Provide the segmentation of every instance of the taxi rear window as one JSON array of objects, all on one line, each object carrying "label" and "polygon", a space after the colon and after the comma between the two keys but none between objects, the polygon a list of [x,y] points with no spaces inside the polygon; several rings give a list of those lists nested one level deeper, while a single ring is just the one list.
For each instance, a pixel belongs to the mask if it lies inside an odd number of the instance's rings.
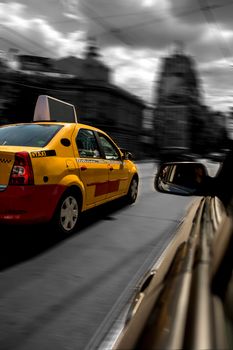
[{"label": "taxi rear window", "polygon": [[0,145],[20,146],[41,147],[46,146],[49,142],[55,135],[64,125],[44,124],[24,124],[22,125],[11,125],[0,127]]}]

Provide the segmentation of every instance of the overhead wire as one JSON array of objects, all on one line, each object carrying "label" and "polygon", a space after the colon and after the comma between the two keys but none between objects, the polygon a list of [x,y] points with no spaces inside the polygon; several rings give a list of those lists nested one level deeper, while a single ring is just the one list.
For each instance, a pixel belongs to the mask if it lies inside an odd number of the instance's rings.
[{"label": "overhead wire", "polygon": [[[105,29],[105,31],[109,32],[118,39],[122,42],[126,44],[127,45],[131,45],[129,41],[123,37],[122,36],[120,32],[119,32],[117,28],[113,28],[104,20],[102,19],[100,20],[97,15],[95,21],[95,22],[99,24],[99,25]],[[98,15],[98,13],[89,5],[80,0],[80,2],[81,6],[87,9],[87,10],[92,12],[93,14]],[[90,17],[87,14],[88,18]]]},{"label": "overhead wire", "polygon": [[[81,1],[81,5],[89,11],[91,11],[95,16],[93,17],[87,14],[86,14],[89,19],[94,21],[100,25],[105,31],[101,33],[96,34],[97,37],[101,36],[107,33],[113,36],[128,46],[132,46],[132,42],[130,42],[129,33],[128,33],[128,38],[125,38],[125,34],[124,31],[133,29],[149,25],[153,23],[158,23],[163,21],[169,19],[169,16],[164,16],[158,17],[138,23],[127,26],[120,27],[120,28],[116,27],[112,27],[109,23],[105,21],[106,18],[110,18],[116,16],[116,17],[121,15],[103,16],[99,16],[97,12],[88,4]],[[41,50],[48,52],[49,51],[54,56],[54,52],[50,50],[46,47],[16,31],[3,24],[1,24],[6,30],[10,31],[16,35],[29,42],[33,45],[37,47],[39,46]],[[196,8],[178,13],[173,14],[178,17],[188,16],[198,12],[207,10],[206,6],[203,6],[199,0],[199,8]],[[208,5],[208,8],[215,9],[225,7],[233,4],[232,0],[222,4],[214,4]],[[138,12],[125,14],[123,15],[127,16],[134,15],[145,13],[149,13],[149,11],[143,11],[140,13],[136,13]],[[172,11],[179,9],[183,9],[180,7],[175,7]],[[24,49],[31,53],[32,51]]]},{"label": "overhead wire", "polygon": [[[104,34],[108,33],[114,36],[119,40],[128,46],[132,46],[132,41],[130,44],[129,35],[126,39],[125,36],[124,31],[142,26],[148,25],[152,23],[161,22],[169,18],[169,16],[163,16],[154,18],[143,22],[128,26],[120,27],[122,28],[113,27],[104,19],[109,18],[120,16],[121,15],[102,16],[104,17],[98,15],[97,11],[93,9],[90,5],[81,1],[81,6],[93,14],[95,15],[92,17],[86,13],[84,14],[91,20],[93,20],[105,29]],[[211,13],[211,9],[216,9],[228,6],[233,4],[232,0],[227,2],[223,4],[213,4],[209,5],[207,2],[203,7],[203,2],[199,0],[199,8],[194,8],[186,11],[175,13],[173,14],[178,17],[187,16],[201,11],[205,16],[208,23],[212,22],[216,24],[216,21]],[[5,29],[10,31],[22,38],[29,41],[32,44],[38,46],[43,50],[47,52],[50,51],[54,56],[54,53],[50,50],[44,46],[38,43],[7,26],[2,24],[5,28]],[[123,14],[126,16],[137,15],[137,13],[133,13]],[[224,49],[224,58],[227,52],[228,57],[229,55],[229,50]],[[24,51],[34,54],[36,54],[28,49]],[[6,42],[8,39],[0,38]],[[181,7],[177,7],[174,9],[181,9]],[[100,32],[97,36],[101,36]],[[147,11],[143,12],[147,14]],[[141,11],[138,15],[142,13]],[[205,13],[208,12],[208,15]]]},{"label": "overhead wire", "polygon": [[[140,27],[149,25],[153,23],[158,23],[170,19],[170,18],[169,14],[165,16],[155,17],[149,20],[147,19],[148,20],[142,22],[129,25],[118,28],[113,28],[118,32],[124,32],[122,31],[138,28]],[[199,8],[195,7],[195,8],[180,12],[174,12],[175,17],[183,17],[191,15],[196,13],[200,13],[200,11],[205,10],[205,7],[201,6],[197,7]],[[231,0],[226,3],[219,5],[221,4],[213,4],[208,7],[212,8],[217,9],[233,5],[233,1]],[[172,9],[174,10],[172,11],[179,9],[179,10],[183,8],[180,7],[176,7]],[[100,20],[103,17],[99,17]],[[182,7],[185,8],[187,7]]]},{"label": "overhead wire", "polygon": [[[128,13],[120,13],[112,15],[100,15],[96,13],[96,16],[88,16],[89,19],[94,20],[99,19],[99,20],[103,19],[123,17],[136,16],[140,16],[144,14],[151,14],[152,12],[152,10],[147,10],[145,11],[140,11]],[[228,6],[233,5],[233,0],[226,2],[223,4],[211,4],[212,8],[216,8],[215,9],[224,7],[230,5]],[[74,18],[70,18],[65,20],[59,21],[52,21],[49,23],[61,23],[73,20],[73,21],[77,20]],[[182,7],[180,6],[176,6],[172,8],[173,12],[175,10],[181,10],[187,8],[186,6]],[[192,11],[191,13],[195,12],[199,12],[200,8],[198,7],[199,8],[194,7],[196,8],[191,9],[187,12]],[[159,13],[163,14],[165,12],[163,11],[158,11],[156,8],[156,14],[160,14]],[[160,20],[161,17],[158,17],[153,20]],[[186,13],[186,12],[184,12],[184,16]],[[179,13],[175,14],[178,15],[179,15]],[[89,4],[89,8],[90,10],[90,6]],[[183,14],[181,11],[181,15]],[[167,16],[163,17],[166,18],[166,17]],[[147,22],[142,22],[145,23]]]},{"label": "overhead wire", "polygon": [[[208,0],[198,0],[200,6],[200,10],[201,10],[206,21],[213,29],[212,25],[213,23],[216,29],[217,29],[217,33],[219,37],[220,41],[220,50],[223,57],[226,61],[227,63],[227,57],[232,57],[232,54],[228,46],[228,45],[223,36],[221,33],[221,29],[218,23],[217,22],[215,17],[212,12],[212,9],[216,8],[216,6],[213,6],[208,4]],[[205,3],[205,6],[203,6],[203,3]]]},{"label": "overhead wire", "polygon": [[0,26],[4,27],[5,30],[10,32],[19,37],[27,41],[37,47],[38,47],[43,50],[47,52],[48,52],[48,51],[54,55],[54,53],[47,48],[43,45],[42,45],[36,41],[35,41],[30,38],[29,38],[21,33],[20,33],[17,31],[2,23],[1,22]]},{"label": "overhead wire", "polygon": [[[14,44],[16,43],[8,39],[6,39],[2,37],[0,37],[0,41],[7,43],[9,47],[10,46],[11,47],[13,43],[14,47],[15,47],[19,50],[25,51],[25,49],[23,49],[25,48],[21,46],[18,44]],[[31,54],[34,55],[36,54],[36,51],[32,51],[28,49],[26,51],[27,52]]]}]

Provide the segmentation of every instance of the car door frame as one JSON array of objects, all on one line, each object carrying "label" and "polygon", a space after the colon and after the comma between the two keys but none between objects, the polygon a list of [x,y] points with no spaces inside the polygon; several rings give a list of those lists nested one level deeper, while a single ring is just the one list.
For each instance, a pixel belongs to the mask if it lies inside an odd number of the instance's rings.
[{"label": "car door frame", "polygon": [[[98,140],[97,141],[95,130],[90,129],[87,127],[82,126],[82,127],[77,128],[74,138],[74,151],[78,167],[78,175],[82,182],[84,186],[85,190],[85,195],[84,202],[86,208],[90,208],[96,205],[103,204],[106,200],[107,196],[108,184],[109,168],[108,163],[105,158],[104,154],[100,147]],[[95,137],[96,143],[99,149],[100,157],[81,157],[77,142],[78,135],[81,130],[86,130],[92,132],[93,136]]]},{"label": "car door frame", "polygon": [[[122,196],[127,193],[129,182],[129,171],[125,164],[124,160],[121,153],[120,149],[109,136],[105,133],[101,131],[95,131],[97,140],[98,140],[101,151],[105,156],[106,161],[108,164],[109,171],[108,176],[109,174],[108,181],[108,188],[107,199],[113,199]],[[101,134],[114,148],[117,152],[119,158],[115,160],[106,158],[106,155],[100,136]]]}]

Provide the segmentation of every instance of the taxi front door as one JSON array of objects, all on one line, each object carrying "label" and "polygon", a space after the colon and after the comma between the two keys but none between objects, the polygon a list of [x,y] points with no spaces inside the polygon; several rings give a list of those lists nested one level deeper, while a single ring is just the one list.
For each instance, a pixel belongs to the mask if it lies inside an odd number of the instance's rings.
[{"label": "taxi front door", "polygon": [[102,148],[103,148],[106,160],[108,164],[109,171],[108,176],[108,185],[107,198],[112,198],[117,197],[122,195],[126,192],[128,185],[128,179],[129,177],[128,170],[126,167],[118,149],[112,141],[107,136],[103,134],[99,134],[99,138],[101,143]]},{"label": "taxi front door", "polygon": [[104,202],[106,198],[108,189],[108,177],[109,169],[108,165],[104,159],[94,159],[81,158],[79,160],[80,178],[84,185],[85,189],[86,206],[87,205],[89,206],[99,202]]},{"label": "taxi front door", "polygon": [[129,178],[128,170],[125,166],[123,161],[121,160],[112,160],[108,159],[109,165],[109,176],[108,180],[109,182],[107,198],[110,198],[118,196],[123,194],[127,190]]},{"label": "taxi front door", "polygon": [[92,130],[84,129],[80,129],[77,136],[76,141],[77,146],[78,150],[78,156],[77,160],[78,164],[80,178],[84,185],[85,189],[85,199],[86,205],[90,207],[95,205],[95,203],[105,202],[107,196],[109,169],[108,162],[102,157],[94,134]]}]

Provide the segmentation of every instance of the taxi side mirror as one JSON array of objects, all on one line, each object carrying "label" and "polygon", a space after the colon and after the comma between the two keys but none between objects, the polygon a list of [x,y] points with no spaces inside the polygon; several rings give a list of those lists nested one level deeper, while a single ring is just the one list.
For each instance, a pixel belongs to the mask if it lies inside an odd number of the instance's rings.
[{"label": "taxi side mirror", "polygon": [[121,147],[121,152],[123,153],[123,157],[122,158],[126,160],[132,160],[133,158],[133,157],[132,153],[125,149],[122,149]]},{"label": "taxi side mirror", "polygon": [[184,195],[204,195],[204,189],[208,173],[206,168],[203,164],[194,162],[173,162],[171,163],[165,163],[160,166],[156,175],[154,185],[157,191],[171,194]]}]

